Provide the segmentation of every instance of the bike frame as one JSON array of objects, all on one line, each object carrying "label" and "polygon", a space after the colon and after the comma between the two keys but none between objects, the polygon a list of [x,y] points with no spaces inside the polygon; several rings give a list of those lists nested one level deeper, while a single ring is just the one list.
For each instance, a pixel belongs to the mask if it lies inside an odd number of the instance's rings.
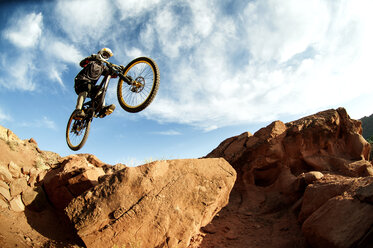
[{"label": "bike frame", "polygon": [[[100,86],[98,92],[95,94],[96,95],[91,97],[91,100],[83,104],[86,105],[86,106],[90,104],[93,111],[92,114],[91,118],[96,116],[94,115],[99,112],[101,109],[103,105],[105,98],[109,82],[111,78],[111,75],[106,75],[102,80],[99,86]],[[98,101],[97,96],[101,94],[100,98]],[[98,104],[97,106],[95,105]]]}]

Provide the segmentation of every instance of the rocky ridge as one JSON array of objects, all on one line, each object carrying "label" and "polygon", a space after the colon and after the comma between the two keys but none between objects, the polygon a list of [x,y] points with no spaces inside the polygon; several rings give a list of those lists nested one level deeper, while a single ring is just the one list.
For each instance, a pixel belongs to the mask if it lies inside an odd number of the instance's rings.
[{"label": "rocky ridge", "polygon": [[0,145],[2,149],[0,155],[0,241],[1,247],[150,247],[187,247],[199,233],[200,228],[207,225],[218,212],[228,203],[229,195],[236,178],[236,172],[223,158],[160,161],[132,168],[121,164],[112,166],[104,163],[92,154],[80,154],[61,157],[57,154],[40,150],[34,140],[22,140],[9,130],[0,126]]},{"label": "rocky ridge", "polygon": [[93,155],[87,154],[71,155],[63,158],[54,152],[41,151],[33,139],[21,140],[9,130],[0,126],[0,244],[4,247],[102,247],[187,247],[191,248],[246,247],[360,247],[373,247],[373,167],[369,159],[370,146],[362,136],[361,122],[351,119],[343,108],[324,111],[289,123],[276,121],[252,135],[247,132],[227,139],[203,159],[159,161],[133,168],[120,164],[113,166],[105,164]]},{"label": "rocky ridge", "polygon": [[[217,247],[222,244],[226,247],[243,247],[250,243],[252,247],[373,247],[373,206],[371,202],[373,181],[373,166],[369,160],[370,146],[362,136],[361,122],[351,119],[343,108],[324,111],[287,124],[277,120],[254,134],[246,133],[225,140],[206,157],[224,157],[237,171],[237,181],[231,195],[230,203],[222,212],[207,228],[201,247]],[[230,241],[223,237],[229,232]],[[260,234],[268,237],[254,238]]]}]

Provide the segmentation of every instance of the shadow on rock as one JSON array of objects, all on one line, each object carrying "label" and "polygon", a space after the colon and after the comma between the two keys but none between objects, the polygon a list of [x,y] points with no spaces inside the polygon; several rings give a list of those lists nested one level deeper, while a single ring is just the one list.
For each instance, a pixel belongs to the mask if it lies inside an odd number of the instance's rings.
[{"label": "shadow on rock", "polygon": [[50,240],[44,245],[45,248],[54,247],[52,248],[77,247],[85,247],[83,242],[81,240],[76,234],[75,230],[66,216],[62,214],[58,214],[54,208],[49,205],[42,212],[37,212],[27,209],[24,212],[27,219],[28,224],[36,231]]}]

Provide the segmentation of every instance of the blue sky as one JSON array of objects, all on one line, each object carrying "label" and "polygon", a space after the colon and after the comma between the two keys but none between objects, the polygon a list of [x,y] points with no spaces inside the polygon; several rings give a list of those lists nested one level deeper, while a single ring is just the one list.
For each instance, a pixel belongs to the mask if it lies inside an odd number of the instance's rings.
[{"label": "blue sky", "polygon": [[120,108],[116,98],[116,80],[112,80],[106,101],[117,105],[117,109],[110,117],[93,120],[90,134],[86,144],[78,153],[91,153],[110,164],[121,163],[135,165],[151,160],[201,157],[207,154],[226,138],[248,131],[252,133],[276,120],[289,121],[330,108],[345,107],[352,118],[358,119],[373,113],[371,98],[373,91],[372,67],[373,47],[372,16],[373,4],[372,0],[245,0],[193,0],[189,1],[149,0],[60,0],[56,1],[9,1],[0,3],[0,124],[12,130],[22,139],[35,138],[41,149],[54,151],[63,156],[76,153],[69,150],[65,141],[66,123],[76,104],[76,95],[73,88],[73,79],[80,69],[78,64],[80,60],[104,47],[110,47],[114,51],[113,63],[125,65],[137,56],[149,56],[158,63],[161,74],[161,84],[154,102],[142,112],[135,114],[128,113]]}]

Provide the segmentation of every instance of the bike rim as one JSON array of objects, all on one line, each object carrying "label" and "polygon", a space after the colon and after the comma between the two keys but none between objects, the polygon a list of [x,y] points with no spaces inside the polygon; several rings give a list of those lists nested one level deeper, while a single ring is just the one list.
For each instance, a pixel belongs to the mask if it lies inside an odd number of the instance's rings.
[{"label": "bike rim", "polygon": [[155,84],[156,75],[153,66],[149,62],[145,61],[139,61],[130,66],[124,73],[124,75],[129,76],[137,82],[139,83],[135,86],[126,84],[127,83],[122,83],[122,95],[123,101],[126,106],[130,108],[135,108],[139,106],[145,102],[150,96]]},{"label": "bike rim", "polygon": [[[72,118],[69,124],[68,137],[69,145],[74,148],[78,147],[83,141],[84,137],[87,127],[87,122],[84,120],[76,120],[73,118]],[[78,126],[78,130],[74,130],[74,126]],[[80,125],[78,124],[81,123]]]}]

